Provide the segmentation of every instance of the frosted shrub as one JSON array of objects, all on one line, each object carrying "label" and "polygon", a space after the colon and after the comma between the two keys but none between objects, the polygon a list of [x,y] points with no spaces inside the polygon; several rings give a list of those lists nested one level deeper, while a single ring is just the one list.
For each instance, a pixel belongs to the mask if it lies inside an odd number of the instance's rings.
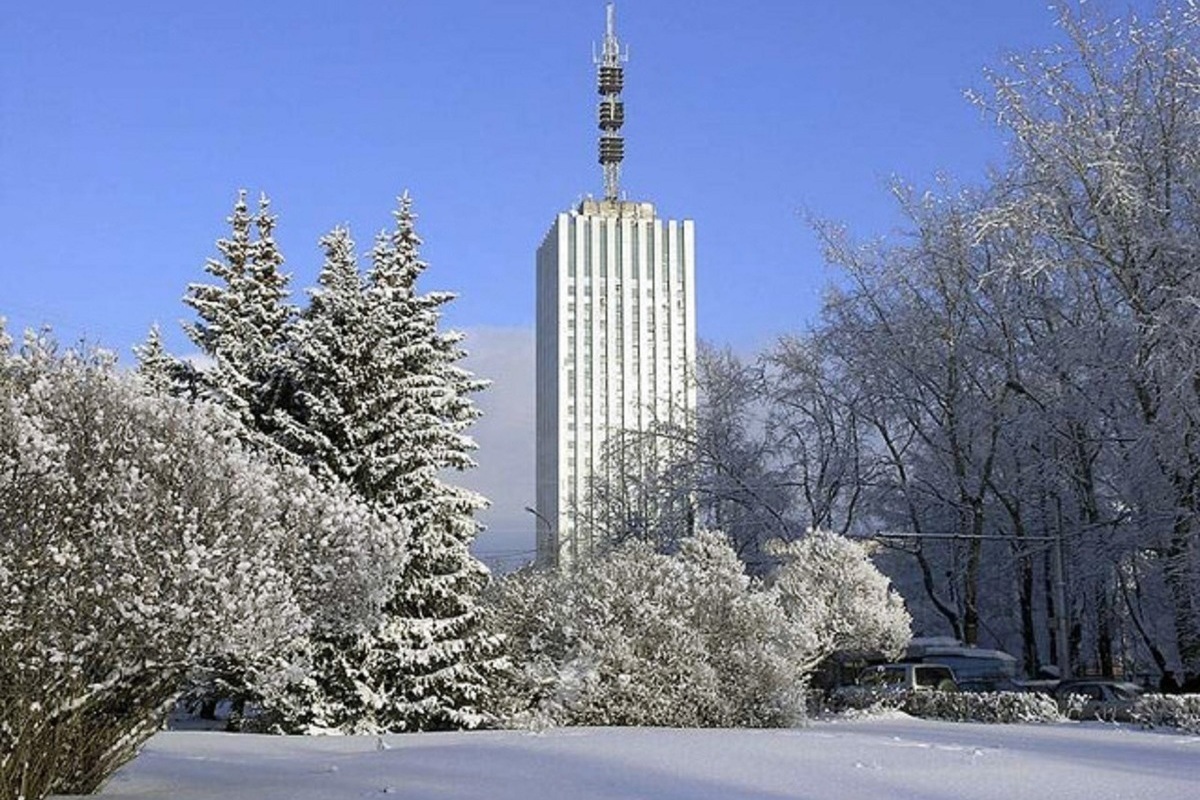
[{"label": "frosted shrub", "polygon": [[873,565],[866,545],[826,531],[813,531],[801,539],[787,543],[772,542],[767,550],[782,563],[770,576],[768,583],[792,623],[805,638],[804,671],[810,671],[831,654],[840,651],[879,654],[889,658],[898,656],[911,637],[911,619],[900,596],[891,587],[888,579]]},{"label": "frosted shrub", "polygon": [[785,726],[803,719],[804,688],[796,657],[805,651],[778,605],[747,578],[738,559],[720,534],[704,533],[685,541],[677,556],[659,555],[644,543],[634,541],[565,573],[523,573],[500,581],[493,592],[490,614],[494,629],[505,637],[511,668],[496,692],[497,715],[515,725]]},{"label": "frosted shrub", "polygon": [[1164,727],[1174,728],[1194,734],[1200,734],[1200,694],[1174,695],[1148,694],[1139,698],[1132,711],[1133,718],[1142,725],[1149,728]]},{"label": "frosted shrub", "polygon": [[1003,723],[1057,722],[1063,719],[1056,702],[1049,696],[1037,693],[999,692],[981,693],[914,691],[904,694],[899,707],[905,712],[916,717],[964,722]]},{"label": "frosted shrub", "polygon": [[390,591],[380,562],[403,556],[405,539],[399,526],[367,512],[344,495],[322,492],[303,472],[283,470],[244,450],[226,411],[152,395],[134,376],[118,374],[104,355],[57,355],[51,343],[28,336],[19,356],[0,350],[0,647],[0,796],[36,798],[50,792],[90,792],[156,728],[188,671],[222,658],[238,658],[263,680],[260,690],[268,694],[314,626],[354,627],[370,624]]},{"label": "frosted shrub", "polygon": [[1046,695],[1035,693],[1009,692],[974,693],[918,690],[914,691],[892,691],[853,687],[849,691],[837,691],[828,699],[825,710],[835,713],[865,712],[869,714],[900,710],[914,717],[952,721],[1001,724],[1047,722],[1056,722],[1064,719],[1054,699]]}]

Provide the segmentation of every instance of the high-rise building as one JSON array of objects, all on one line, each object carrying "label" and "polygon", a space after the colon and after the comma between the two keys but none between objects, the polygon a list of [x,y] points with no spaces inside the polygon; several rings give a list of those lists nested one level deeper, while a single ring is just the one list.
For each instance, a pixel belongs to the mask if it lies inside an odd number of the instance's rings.
[{"label": "high-rise building", "polygon": [[604,199],[584,199],[576,209],[558,214],[537,253],[536,412],[536,501],[538,565],[550,567],[564,566],[592,550],[588,503],[591,478],[602,466],[604,443],[619,430],[647,431],[654,423],[690,424],[696,403],[693,369],[696,353],[694,222],[659,218],[652,203],[622,199],[619,188],[620,166],[624,156],[623,53],[615,33],[613,5],[608,4],[606,35],[597,61],[599,94],[599,160],[604,172]]}]

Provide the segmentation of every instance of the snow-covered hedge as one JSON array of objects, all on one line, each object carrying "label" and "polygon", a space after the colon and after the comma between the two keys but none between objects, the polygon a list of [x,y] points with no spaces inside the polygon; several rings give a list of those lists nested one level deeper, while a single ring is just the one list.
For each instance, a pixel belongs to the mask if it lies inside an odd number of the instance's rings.
[{"label": "snow-covered hedge", "polygon": [[685,542],[677,556],[660,555],[645,543],[633,542],[564,573],[538,572],[510,576],[497,584],[491,602],[492,623],[505,637],[512,668],[497,692],[497,715],[511,725],[781,726],[796,723],[804,716],[804,685],[799,666],[807,652],[807,638],[798,635],[770,594],[756,590],[722,535],[704,532]]},{"label": "snow-covered hedge", "polygon": [[1200,734],[1200,694],[1174,695],[1149,694],[1139,698],[1132,711],[1133,718],[1141,725],[1152,728],[1169,727],[1195,734]]},{"label": "snow-covered hedge", "polygon": [[325,491],[302,470],[281,468],[242,448],[229,416],[217,409],[156,396],[102,355],[57,354],[53,343],[30,336],[19,354],[0,344],[0,796],[36,798],[50,792],[89,792],[155,728],[189,670],[220,657],[236,657],[255,667],[264,694],[286,678],[307,633],[315,626],[346,628],[370,624],[391,591],[384,562],[405,557],[404,529],[339,493]]},{"label": "snow-covered hedge", "polygon": [[[848,687],[833,693],[827,700],[823,710],[833,713],[872,712],[899,710],[916,717],[954,721],[989,723],[1056,722],[1075,717],[1068,708],[1065,715],[1052,697],[1036,693],[999,692],[989,693],[909,691],[905,692],[871,690],[861,687]],[[1200,735],[1200,695],[1171,695],[1149,694],[1139,698],[1129,713],[1135,722],[1147,728],[1171,728]]]},{"label": "snow-covered hedge", "polygon": [[884,691],[855,687],[833,693],[827,702],[826,710],[836,713],[899,710],[916,717],[960,722],[1001,723],[1055,722],[1063,719],[1056,702],[1048,696],[1035,693],[1009,692],[976,693],[972,692],[898,691]]},{"label": "snow-covered hedge", "polygon": [[901,709],[915,717],[965,722],[1002,723],[1053,722],[1062,720],[1057,704],[1051,697],[1036,693],[1014,692],[943,692],[915,691],[906,694]]},{"label": "snow-covered hedge", "polygon": [[[914,716],[959,721],[994,723],[1062,721],[1066,717],[1074,718],[1078,715],[1063,715],[1054,699],[1042,694],[1001,692],[991,693],[964,693],[914,692],[906,694],[899,708]],[[1129,713],[1135,722],[1149,728],[1172,728],[1192,733],[1200,733],[1200,695],[1170,695],[1148,694],[1138,699]]]}]

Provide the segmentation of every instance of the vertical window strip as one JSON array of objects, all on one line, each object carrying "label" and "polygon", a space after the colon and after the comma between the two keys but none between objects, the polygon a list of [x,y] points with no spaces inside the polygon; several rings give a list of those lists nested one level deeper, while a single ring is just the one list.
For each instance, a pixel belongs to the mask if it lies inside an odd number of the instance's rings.
[{"label": "vertical window strip", "polygon": [[568,218],[567,224],[568,238],[567,248],[568,250],[568,278],[576,278],[576,246],[578,222],[574,219]]}]

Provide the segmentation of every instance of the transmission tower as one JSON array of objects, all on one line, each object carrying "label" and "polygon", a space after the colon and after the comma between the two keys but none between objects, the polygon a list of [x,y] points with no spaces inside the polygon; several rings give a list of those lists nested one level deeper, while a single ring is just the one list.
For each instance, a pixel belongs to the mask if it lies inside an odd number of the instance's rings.
[{"label": "transmission tower", "polygon": [[624,69],[622,64],[628,60],[628,50],[623,51],[615,33],[615,4],[609,3],[606,8],[606,32],[599,55],[594,57],[597,68],[597,86],[601,98],[598,109],[599,139],[599,161],[604,171],[605,201],[615,201],[619,200],[619,185],[620,169],[624,156],[624,138],[621,133],[624,120],[624,107],[621,96]]}]

